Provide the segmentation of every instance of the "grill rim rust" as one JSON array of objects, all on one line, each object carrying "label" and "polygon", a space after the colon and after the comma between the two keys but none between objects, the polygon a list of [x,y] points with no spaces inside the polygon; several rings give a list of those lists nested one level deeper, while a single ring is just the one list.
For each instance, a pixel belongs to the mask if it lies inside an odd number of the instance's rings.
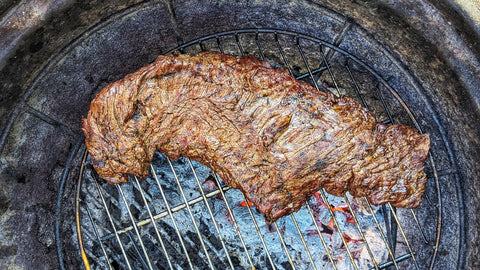
[{"label": "grill rim rust", "polygon": [[[273,35],[278,49],[283,59],[283,64],[290,72],[293,76],[293,70],[289,63],[287,58],[279,41],[279,35],[289,36],[295,38],[297,48],[308,71],[299,78],[310,77],[314,83],[315,88],[320,89],[313,74],[319,71],[311,69],[300,45],[300,40],[308,40],[319,44],[321,48],[329,48],[328,53],[340,53],[348,59],[346,66],[351,78],[355,85],[355,90],[363,102],[363,106],[368,106],[359,91],[358,86],[348,66],[348,61],[353,61],[361,66],[375,76],[377,80],[385,86],[388,91],[395,96],[407,113],[417,129],[421,131],[421,127],[409,109],[395,90],[378,74],[366,64],[356,57],[334,45],[319,39],[293,32],[273,29],[243,29],[241,30],[229,31],[206,36],[184,44],[171,51],[177,50],[182,51],[192,46],[199,46],[201,50],[205,50],[203,42],[211,40],[216,40],[220,52],[224,51],[221,41],[221,37],[234,37],[238,48],[239,54],[244,55],[245,53],[240,41],[240,36],[244,34],[254,34],[256,43],[262,58],[265,59],[258,37],[260,34]],[[389,254],[390,261],[382,264],[378,264],[374,262],[375,268],[380,269],[392,265],[398,268],[397,262],[411,258],[416,268],[419,269],[414,253],[403,231],[403,229],[395,213],[395,208],[388,204],[386,207],[390,208],[391,219],[395,220],[391,225],[392,229],[395,233],[388,232],[394,239],[389,239],[385,236],[383,236],[386,246],[390,249],[389,241],[396,242],[396,230],[398,228],[409,250],[410,253],[395,257],[395,245],[391,245],[393,250],[389,250]],[[442,211],[442,203],[440,194],[439,183],[435,164],[431,155],[429,155],[429,162],[433,171],[433,178],[428,181],[434,180],[437,191],[437,203],[433,206],[437,211],[437,232],[434,245],[432,245],[433,252],[430,263],[430,268],[433,268],[437,254],[440,238]],[[76,196],[75,200],[76,204],[76,219],[77,233],[83,261],[86,268],[90,269],[88,258],[83,246],[83,241],[81,229],[82,225],[80,222],[81,194],[84,166],[87,157],[86,153],[83,159],[79,176]],[[141,226],[150,223],[155,224],[154,220],[161,218],[152,217],[150,212],[150,221],[144,224],[140,222],[135,222],[131,213],[129,212],[132,221],[132,225],[126,232],[134,230],[142,246],[143,252],[148,261],[143,263],[147,269],[149,264],[148,256],[139,234],[137,226]],[[322,62],[326,66],[323,70],[328,72],[335,85],[335,89],[339,94],[340,91],[328,62],[328,55],[321,49]],[[122,248],[123,255],[129,265],[128,258],[123,250],[122,244],[118,234],[125,233],[121,230],[117,232],[113,221],[110,222],[115,231],[114,236]],[[394,123],[394,119],[390,113],[381,94],[380,95],[383,105],[388,115],[388,119],[384,123]],[[217,191],[222,194],[222,198],[227,205],[228,210],[234,219],[234,217],[224,194],[228,189],[221,188]],[[423,237],[427,241],[424,234],[424,229],[419,223],[413,210],[410,210]],[[340,234],[354,268],[358,269],[354,261],[343,236]],[[209,262],[210,267],[214,268],[208,256],[208,252],[203,244],[203,241],[197,227],[197,233]],[[207,198],[213,196],[211,193],[205,195],[202,190],[201,199],[194,203],[203,201],[208,205]],[[247,255],[248,253],[237,225],[234,221],[235,226]],[[322,241],[324,248],[328,252],[325,242],[316,222],[314,222],[317,226],[317,230]],[[333,213],[332,209],[329,209],[330,214],[335,223],[335,227],[340,230],[340,228]],[[308,254],[308,247],[303,240],[302,234],[296,224],[298,233]],[[108,258],[102,243],[104,239],[97,236],[108,263]],[[174,174],[176,182],[181,190],[180,183],[171,164],[170,160],[168,160]],[[258,232],[258,227],[251,211],[249,204],[247,202],[247,206]],[[192,263],[189,258],[185,246],[182,247],[188,260],[189,265],[193,268]],[[287,256],[292,267],[295,269],[294,263],[285,247]],[[117,184],[117,188],[122,195],[124,202],[128,205],[124,195],[123,197],[122,187]],[[184,208],[189,209],[189,203],[184,195]],[[336,269],[332,256],[328,254],[329,259],[335,269]],[[134,178],[138,188],[142,193],[142,189],[139,184],[138,179]],[[171,209],[168,209],[168,215],[174,220]],[[323,190],[321,192],[324,201],[328,203]],[[307,202],[307,208],[313,219],[313,214]],[[292,220],[296,225],[295,216],[291,214]],[[101,194],[97,179],[95,179],[98,190]],[[161,191],[161,186],[155,174],[156,180]],[[253,269],[254,265],[248,255],[248,258]],[[348,198],[344,196],[345,199],[351,209]],[[190,161],[189,161],[193,173],[196,174]],[[229,260],[230,267],[234,268],[232,262]],[[180,233],[177,227],[177,233],[181,240]],[[189,210],[193,222],[195,222],[193,216]],[[217,183],[219,183],[217,176],[214,173]],[[105,209],[109,210],[103,201]],[[223,240],[221,240],[223,247],[225,248]],[[310,257],[311,262],[313,266],[315,265]],[[152,173],[156,171],[151,167]],[[274,267],[270,257],[271,266]],[[166,258],[170,257],[165,252]],[[281,244],[285,245],[283,239]],[[228,251],[225,249],[228,258]],[[264,243],[266,249],[268,255],[268,250]],[[277,231],[280,237],[279,229]],[[148,210],[148,203],[146,203],[147,208]],[[171,262],[168,260],[170,267]],[[183,194],[183,190],[179,193]],[[94,224],[93,229],[96,230]],[[372,206],[367,202],[370,207]],[[110,214],[107,212],[110,218]]]}]

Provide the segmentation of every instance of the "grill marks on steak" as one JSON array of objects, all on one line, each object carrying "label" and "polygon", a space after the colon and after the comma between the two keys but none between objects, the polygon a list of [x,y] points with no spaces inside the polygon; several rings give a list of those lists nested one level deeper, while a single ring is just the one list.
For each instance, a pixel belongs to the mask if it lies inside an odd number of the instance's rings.
[{"label": "grill marks on steak", "polygon": [[430,143],[428,134],[420,134],[414,129],[400,125],[387,126],[377,122],[374,116],[353,99],[346,97],[335,98],[332,94],[320,92],[308,84],[296,80],[286,71],[272,68],[268,63],[249,56],[241,57],[212,52],[205,52],[194,55],[162,55],[153,63],[105,87],[93,100],[87,117],[83,121],[87,149],[91,154],[95,168],[101,177],[112,183],[125,182],[129,173],[145,178],[156,148],[173,160],[183,155],[207,165],[220,175],[227,185],[241,190],[270,222],[299,209],[313,193],[323,187],[333,195],[342,195],[347,191],[356,196],[364,196],[375,205],[391,202],[394,206],[411,208],[419,205],[426,184],[423,163],[428,153]]}]

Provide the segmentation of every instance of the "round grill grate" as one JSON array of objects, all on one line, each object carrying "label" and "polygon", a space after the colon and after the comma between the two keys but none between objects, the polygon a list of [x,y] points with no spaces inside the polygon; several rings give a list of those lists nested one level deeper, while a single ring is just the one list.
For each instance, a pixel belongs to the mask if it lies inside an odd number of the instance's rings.
[{"label": "round grill grate", "polygon": [[[78,183],[76,198],[76,226],[83,260],[86,267],[94,269],[187,269],[223,268],[292,269],[312,269],[417,268],[434,265],[441,228],[441,197],[434,160],[430,155],[426,165],[429,178],[428,190],[420,208],[415,210],[397,209],[389,205],[374,208],[364,199],[351,198],[348,194],[341,198],[330,196],[321,190],[299,211],[268,226],[259,212],[246,201],[241,192],[227,188],[216,174],[203,165],[183,158],[173,162],[158,152],[154,158],[150,176],[143,180],[131,178],[129,184],[109,185],[97,176],[86,153],[84,157]],[[311,84],[319,90],[352,97],[373,112],[379,121],[389,124],[400,122],[422,130],[422,120],[418,120],[389,82],[377,73],[374,69],[340,47],[312,37],[291,32],[266,29],[247,29],[209,35],[185,44],[175,49],[187,53],[210,50],[239,55],[250,54],[269,61],[274,66],[288,69],[293,76]],[[428,215],[429,222],[425,222],[425,208]],[[417,248],[422,250],[420,259]]]}]

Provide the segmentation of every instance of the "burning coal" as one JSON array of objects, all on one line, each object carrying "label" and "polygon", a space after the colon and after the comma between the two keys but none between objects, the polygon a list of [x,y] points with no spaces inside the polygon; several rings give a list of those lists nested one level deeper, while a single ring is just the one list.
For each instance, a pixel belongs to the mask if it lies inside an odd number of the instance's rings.
[{"label": "burning coal", "polygon": [[157,153],[153,167],[156,172],[146,179],[123,184],[118,188],[95,179],[96,175],[91,167],[84,172],[82,205],[81,209],[83,244],[96,268],[120,267],[162,269],[166,268],[181,269],[192,267],[198,269],[221,268],[292,269],[326,269],[354,269],[353,263],[360,269],[370,268],[387,261],[389,252],[381,234],[386,235],[385,208],[371,206],[361,199],[357,199],[348,195],[342,198],[332,196],[320,191],[309,199],[308,204],[296,213],[282,218],[273,224],[267,224],[261,214],[248,202],[240,191],[228,188],[209,168],[183,158],[171,163],[165,156]]}]

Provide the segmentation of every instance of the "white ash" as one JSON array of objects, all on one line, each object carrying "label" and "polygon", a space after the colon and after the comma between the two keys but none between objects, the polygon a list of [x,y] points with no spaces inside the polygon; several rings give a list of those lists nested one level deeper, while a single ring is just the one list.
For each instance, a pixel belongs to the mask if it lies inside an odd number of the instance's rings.
[{"label": "white ash", "polygon": [[[248,208],[240,191],[231,189],[225,191],[226,202],[220,192],[207,200],[213,215],[213,221],[203,200],[190,206],[191,215],[186,207],[173,213],[175,225],[166,211],[166,207],[156,180],[152,176],[140,181],[142,189],[153,215],[164,215],[155,222],[166,246],[173,267],[177,269],[188,267],[181,243],[175,231],[176,226],[180,232],[192,263],[200,269],[209,266],[191,216],[193,216],[206,249],[215,268],[222,267],[230,268],[226,253],[221,244],[223,240],[234,267],[250,268],[251,266],[240,239],[241,235],[253,265],[259,269],[271,269],[269,255],[276,269],[290,269],[290,263],[275,226],[266,224],[262,214],[253,207],[250,207],[262,238],[256,230]],[[348,215],[348,206],[344,198],[337,197],[326,194],[328,203],[323,202],[320,196],[313,196],[308,202],[315,216],[314,220],[305,206],[293,215],[297,223],[298,231],[292,218],[288,216],[279,219],[276,224],[296,269],[312,269],[312,263],[299,236],[299,230],[303,237],[316,269],[332,269],[331,259],[338,269],[354,269],[341,236],[347,241],[347,247],[359,269],[372,267],[373,263],[357,226]],[[171,209],[201,197],[199,183],[206,194],[219,189],[211,184],[216,182],[213,171],[197,162],[192,162],[198,181],[192,171],[188,160],[182,158],[172,163],[175,171],[174,175],[166,158],[158,153],[154,161],[154,167],[163,191]],[[99,181],[118,230],[130,227],[130,231],[119,236],[132,264],[143,266],[140,257],[144,257],[138,238],[131,226],[131,220],[122,196],[114,186]],[[97,195],[91,196],[96,188],[87,171],[83,187],[86,194],[84,200],[92,214],[100,236],[111,235],[103,243],[109,253],[110,261],[116,261],[119,266],[124,266],[125,260],[120,252],[105,210]],[[346,195],[377,263],[381,264],[388,260],[388,252],[368,207],[363,207],[361,201]],[[125,198],[136,221],[149,220],[149,216],[136,182],[132,181],[121,186]],[[165,268],[166,262],[152,224],[148,223],[139,229],[144,244],[150,252],[149,256],[153,266]],[[99,257],[94,263],[100,268],[105,267],[105,262],[99,245],[84,209],[82,213],[82,228],[84,232],[84,243],[90,257]],[[374,207],[375,217],[386,235],[385,221],[379,209]],[[316,228],[315,221],[319,227],[327,248],[331,256],[330,260]],[[335,227],[327,204],[332,209],[340,231]],[[175,175],[181,184],[183,195],[179,190]],[[268,252],[264,248],[261,239],[265,242]],[[135,246],[141,255],[134,252]],[[227,202],[233,214],[228,211]]]}]

